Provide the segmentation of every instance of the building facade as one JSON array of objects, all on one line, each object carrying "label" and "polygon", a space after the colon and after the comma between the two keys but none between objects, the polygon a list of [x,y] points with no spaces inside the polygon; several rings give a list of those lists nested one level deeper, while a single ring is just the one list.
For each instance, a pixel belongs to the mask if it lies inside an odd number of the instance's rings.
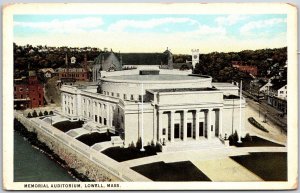
[{"label": "building facade", "polygon": [[85,56],[83,64],[78,64],[76,63],[76,59],[74,56],[70,58],[70,64],[68,61],[67,56],[66,54],[65,65],[63,68],[59,68],[57,69],[58,75],[60,80],[65,79],[73,79],[76,81],[88,81],[90,80],[90,76],[89,70],[87,64],[87,60],[86,56]]},{"label": "building facade", "polygon": [[14,109],[20,109],[33,108],[40,107],[44,106],[44,95],[43,84],[41,84],[38,80],[35,72],[33,71],[29,71],[29,75],[27,78],[15,79],[14,82]]},{"label": "building facade", "polygon": [[100,54],[95,58],[93,66],[92,73],[93,80],[94,82],[98,80],[101,76],[100,72],[103,71],[118,71],[122,70],[122,57],[121,55],[117,56],[114,52],[110,51],[112,52],[104,52]]},{"label": "building facade", "polygon": [[212,78],[208,76],[199,76],[193,75],[177,70],[166,70],[160,69],[159,73],[156,72],[152,74],[153,70],[137,70],[131,70],[111,72],[105,72],[103,77],[101,77],[99,83],[84,87],[63,85],[61,89],[61,93],[62,113],[72,119],[80,119],[94,124],[95,128],[106,127],[119,133],[123,137],[125,147],[142,139],[145,146],[154,143],[159,143],[165,145],[184,142],[219,139],[223,139],[237,132],[239,136],[245,136],[244,124],[245,120],[244,115],[245,102],[244,98],[240,99],[239,95],[239,91],[237,87],[228,83],[212,83]]},{"label": "building facade", "polygon": [[239,70],[239,71],[248,73],[254,76],[257,76],[258,74],[258,70],[256,66],[250,66],[241,61],[232,61],[232,67],[233,67]]}]

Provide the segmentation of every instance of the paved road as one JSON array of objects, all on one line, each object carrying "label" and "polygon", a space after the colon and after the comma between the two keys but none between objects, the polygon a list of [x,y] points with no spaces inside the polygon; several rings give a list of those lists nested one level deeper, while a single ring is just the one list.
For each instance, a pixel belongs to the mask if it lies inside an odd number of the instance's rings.
[{"label": "paved road", "polygon": [[287,128],[287,120],[286,116],[282,117],[278,116],[281,112],[267,104],[264,100],[259,103],[249,98],[246,98],[246,101],[248,105],[258,112],[260,117],[265,117],[266,115],[266,121],[270,121],[279,126],[283,129],[286,130]]}]

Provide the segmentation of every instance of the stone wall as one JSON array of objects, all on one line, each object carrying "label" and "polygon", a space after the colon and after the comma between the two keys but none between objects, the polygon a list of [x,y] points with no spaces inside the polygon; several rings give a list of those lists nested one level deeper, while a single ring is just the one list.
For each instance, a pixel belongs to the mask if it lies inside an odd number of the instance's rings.
[{"label": "stone wall", "polygon": [[[95,152],[92,151],[92,149],[87,149],[86,148],[87,152],[83,152],[82,147],[78,147],[77,149],[82,151],[76,151],[73,147],[77,146],[71,143],[71,144],[64,143],[63,141],[66,136],[60,135],[59,139],[57,134],[44,126],[39,125],[36,123],[31,121],[23,116],[21,113],[15,112],[15,118],[19,121],[26,127],[28,131],[37,133],[37,136],[40,141],[44,143],[55,153],[63,160],[67,163],[68,166],[76,170],[76,171],[85,175],[92,180],[99,181],[132,181],[131,179],[123,174],[119,173],[116,169],[113,172],[114,168],[109,166],[108,167],[109,163],[106,163],[107,169],[103,167],[102,168],[100,163],[105,164],[100,161],[100,159],[104,161],[101,157],[95,155]],[[99,164],[96,164],[95,161],[99,161]],[[82,144],[83,148],[86,145]],[[111,170],[107,168],[111,167]],[[99,157],[99,159],[96,158]]]}]

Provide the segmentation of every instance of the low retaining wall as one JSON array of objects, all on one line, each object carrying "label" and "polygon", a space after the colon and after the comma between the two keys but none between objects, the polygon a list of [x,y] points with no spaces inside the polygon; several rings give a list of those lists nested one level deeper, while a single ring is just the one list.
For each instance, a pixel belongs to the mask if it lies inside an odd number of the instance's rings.
[{"label": "low retaining wall", "polygon": [[69,167],[74,168],[78,172],[84,174],[92,180],[99,181],[133,181],[127,174],[133,172],[128,169],[124,168],[120,168],[119,163],[109,158],[97,151],[71,137],[59,130],[45,123],[41,120],[33,118],[31,119],[24,117],[22,113],[15,112],[15,118],[27,128],[27,130],[36,133],[39,140],[44,143],[55,153],[62,159],[66,162]]}]

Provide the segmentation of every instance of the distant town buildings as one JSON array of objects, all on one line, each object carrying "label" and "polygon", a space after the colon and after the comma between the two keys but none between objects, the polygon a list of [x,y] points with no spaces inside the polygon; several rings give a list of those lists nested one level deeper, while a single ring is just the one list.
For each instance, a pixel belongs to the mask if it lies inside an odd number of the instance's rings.
[{"label": "distant town buildings", "polygon": [[54,68],[43,68],[39,70],[39,74],[40,73],[46,78],[51,78],[52,76],[55,72],[53,69]]},{"label": "distant town buildings", "polygon": [[44,106],[44,94],[43,85],[39,82],[35,71],[29,71],[28,77],[18,78],[20,79],[14,79],[14,109],[19,109],[34,108]]},{"label": "distant town buildings", "polygon": [[256,66],[250,66],[245,63],[242,61],[232,61],[232,67],[236,68],[237,69],[242,72],[248,73],[254,76],[257,76],[258,75],[258,71]]},{"label": "distant town buildings", "polygon": [[76,59],[73,55],[70,60],[70,62],[69,64],[68,57],[66,54],[65,62],[65,66],[57,69],[58,75],[60,80],[67,79],[73,79],[76,81],[89,81],[90,78],[86,55],[83,64],[80,64],[76,63]]}]

